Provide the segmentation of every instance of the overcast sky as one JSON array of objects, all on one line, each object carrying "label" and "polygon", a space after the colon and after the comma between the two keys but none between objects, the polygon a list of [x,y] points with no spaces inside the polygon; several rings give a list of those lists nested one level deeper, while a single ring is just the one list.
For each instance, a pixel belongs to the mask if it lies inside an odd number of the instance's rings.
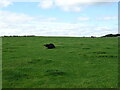
[{"label": "overcast sky", "polygon": [[114,33],[112,34],[118,33],[118,4],[117,0],[114,0],[117,2],[110,2],[107,0],[106,1],[108,2],[101,2],[96,0],[92,0],[90,3],[90,0],[84,0],[87,2],[81,2],[81,0],[41,0],[34,2],[26,0],[26,2],[22,2],[13,0],[0,0],[0,36],[7,35],[29,35],[48,36],[73,36],[77,37],[88,36],[102,36],[107,34]]}]

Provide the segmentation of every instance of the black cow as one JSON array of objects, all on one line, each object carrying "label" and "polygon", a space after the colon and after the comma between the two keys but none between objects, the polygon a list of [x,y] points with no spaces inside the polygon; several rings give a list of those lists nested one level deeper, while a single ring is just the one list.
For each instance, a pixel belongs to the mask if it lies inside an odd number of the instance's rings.
[{"label": "black cow", "polygon": [[55,45],[50,43],[51,44],[45,44],[44,46],[48,48],[48,49],[52,49],[55,48]]},{"label": "black cow", "polygon": [[96,36],[91,36],[91,38],[96,38]]}]

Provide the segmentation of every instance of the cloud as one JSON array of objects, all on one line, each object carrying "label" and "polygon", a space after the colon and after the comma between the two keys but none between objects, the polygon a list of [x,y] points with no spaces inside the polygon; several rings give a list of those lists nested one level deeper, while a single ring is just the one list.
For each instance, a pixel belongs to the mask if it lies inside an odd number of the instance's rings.
[{"label": "cloud", "polygon": [[[118,2],[120,0],[70,0],[73,1],[86,2]],[[8,1],[17,2],[39,2],[41,0],[10,0]],[[64,1],[66,0],[62,0],[60,1]],[[65,1],[70,1],[68,0],[67,0]],[[53,0],[53,1],[54,1],[55,0]]]},{"label": "cloud", "polygon": [[23,13],[20,14],[19,12],[19,14],[11,12],[5,11],[0,11],[0,35],[12,35],[16,34],[19,35],[23,35],[27,34],[26,35],[30,34],[41,35],[46,35],[50,34],[47,32],[53,32],[53,34],[57,27],[58,29],[59,25],[60,24],[54,23],[52,23],[58,19],[54,17],[34,17],[27,15]]},{"label": "cloud", "polygon": [[79,12],[83,9],[82,8],[77,6],[71,7],[65,6],[60,8],[64,11],[71,12]]},{"label": "cloud", "polygon": [[91,24],[81,23],[65,23],[56,21],[58,20],[58,19],[54,17],[34,17],[27,15],[23,13],[19,14],[11,12],[5,11],[0,11],[0,36],[3,35],[30,35],[47,36],[72,36],[76,37],[87,36],[93,36],[91,35],[101,36],[110,33],[117,33],[117,26],[116,28],[105,25],[103,26],[96,26]]},{"label": "cloud", "polygon": [[56,21],[58,19],[54,17],[51,17],[46,19],[49,21]]},{"label": "cloud", "polygon": [[80,1],[78,0],[73,0],[75,1],[71,0],[72,1],[66,0],[55,0],[55,5],[62,9],[62,10],[67,11],[72,11],[77,12],[81,11],[82,8],[81,7],[79,4],[80,4]]},{"label": "cloud", "polygon": [[53,1],[51,0],[40,0],[40,2],[39,7],[47,9],[48,8],[54,7],[53,6]]},{"label": "cloud", "polygon": [[40,0],[39,8],[40,7],[46,9],[50,8],[57,7],[64,11],[71,12],[79,12],[83,10],[85,8],[91,5],[103,5],[108,3],[109,2],[118,2],[118,0]]},{"label": "cloud", "polygon": [[6,7],[13,4],[12,3],[10,0],[1,0],[0,3],[0,8]]},{"label": "cloud", "polygon": [[28,22],[34,19],[34,18],[22,13],[20,14],[10,12],[6,11],[0,11],[0,21],[6,22],[9,23],[19,23]]},{"label": "cloud", "polygon": [[54,17],[42,17],[44,16],[40,17],[33,17],[26,14],[22,13],[19,14],[7,11],[0,11],[0,21],[8,23],[17,23],[15,24],[24,23],[30,23],[35,21],[36,23],[36,21],[41,22],[50,22],[55,21],[58,19]]},{"label": "cloud", "polygon": [[81,3],[81,1],[79,0],[70,0],[72,1],[66,0],[40,0],[39,8],[40,7],[46,9],[56,7],[58,7],[64,11],[70,12],[68,11],[75,12],[80,12],[84,6],[85,8],[86,6],[86,4],[85,3]]},{"label": "cloud", "polygon": [[97,17],[96,20],[105,21],[116,21],[117,22],[118,20],[118,16],[116,15],[112,16],[105,16]]},{"label": "cloud", "polygon": [[82,21],[88,21],[89,19],[89,17],[78,17],[77,20]]},{"label": "cloud", "polygon": [[[97,5],[105,4],[107,2],[117,2],[120,0],[1,0],[0,3],[0,9],[2,7],[6,7],[13,4],[15,2],[40,2],[38,6],[41,8],[45,9],[54,8],[52,7],[57,7],[64,11],[71,12],[79,12],[83,10],[85,8],[89,6],[94,4]],[[101,2],[103,3],[98,3]]]},{"label": "cloud", "polygon": [[107,16],[100,19],[104,20],[117,20],[119,18],[116,16]]}]

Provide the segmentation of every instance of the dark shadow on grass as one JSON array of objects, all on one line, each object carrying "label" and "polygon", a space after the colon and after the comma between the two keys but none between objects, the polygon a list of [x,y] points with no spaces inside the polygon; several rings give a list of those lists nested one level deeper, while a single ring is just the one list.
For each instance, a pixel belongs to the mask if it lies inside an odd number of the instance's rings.
[{"label": "dark shadow on grass", "polygon": [[21,79],[29,77],[28,76],[28,75],[20,71],[12,71],[8,70],[10,71],[4,71],[3,73],[4,79],[9,80],[16,81]]},{"label": "dark shadow on grass", "polygon": [[89,48],[81,48],[84,49],[91,49]]},{"label": "dark shadow on grass", "polygon": [[43,59],[37,58],[39,59],[33,59],[30,61],[27,62],[30,64],[35,64],[41,62],[39,63],[45,64],[49,64],[53,62],[53,60],[49,59]]},{"label": "dark shadow on grass", "polygon": [[47,60],[43,63],[46,64],[48,64],[53,62],[53,60]]},{"label": "dark shadow on grass", "polygon": [[101,54],[106,54],[106,52],[102,51],[96,51],[98,52],[94,52],[92,53]]},{"label": "dark shadow on grass", "polygon": [[110,49],[112,48],[106,47],[106,49]]},{"label": "dark shadow on grass", "polygon": [[107,55],[99,55],[95,57],[102,57],[113,58],[117,58],[119,56]]},{"label": "dark shadow on grass", "polygon": [[51,76],[61,76],[66,75],[66,73],[62,71],[55,69],[50,69],[52,70],[48,70],[44,73],[47,73],[44,75]]}]

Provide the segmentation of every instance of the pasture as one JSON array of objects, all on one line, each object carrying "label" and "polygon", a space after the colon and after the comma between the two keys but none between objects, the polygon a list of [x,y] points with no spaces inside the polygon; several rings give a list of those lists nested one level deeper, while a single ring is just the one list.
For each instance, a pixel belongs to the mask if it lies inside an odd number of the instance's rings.
[{"label": "pasture", "polygon": [[[117,88],[118,78],[118,38],[113,37],[109,38],[96,38],[74,37],[3,37],[2,40],[2,68],[3,70],[2,75],[3,75],[2,79],[2,84],[3,88]],[[48,49],[42,45],[47,44],[48,43],[54,43],[56,47],[55,49]]]}]

